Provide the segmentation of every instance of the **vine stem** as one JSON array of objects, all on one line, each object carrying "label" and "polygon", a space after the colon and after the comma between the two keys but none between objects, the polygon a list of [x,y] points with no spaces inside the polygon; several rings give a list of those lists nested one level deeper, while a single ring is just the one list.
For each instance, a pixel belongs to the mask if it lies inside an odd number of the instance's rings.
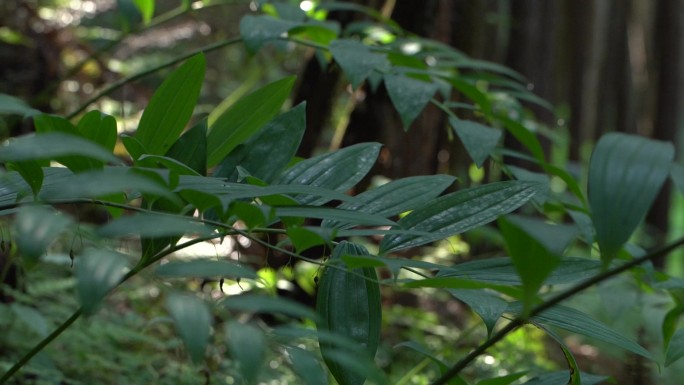
[{"label": "vine stem", "polygon": [[169,61],[131,76],[123,78],[113,83],[102,90],[75,110],[66,116],[67,119],[72,119],[85,110],[89,106],[101,98],[113,92],[126,84],[140,79],[160,70],[170,67],[183,61],[197,54],[211,52],[242,41],[242,37],[236,37],[230,39],[224,40],[205,46]]},{"label": "vine stem", "polygon": [[592,286],[631,269],[645,262],[663,257],[684,244],[684,237],[683,237],[653,252],[632,260],[619,266],[609,269],[558,294],[550,298],[532,309],[527,317],[517,317],[501,329],[494,335],[467,355],[460,360],[439,378],[430,384],[433,385],[446,385],[449,381],[455,377],[475,359],[482,354],[489,348],[503,339],[510,333],[526,323],[527,318],[533,317]]}]

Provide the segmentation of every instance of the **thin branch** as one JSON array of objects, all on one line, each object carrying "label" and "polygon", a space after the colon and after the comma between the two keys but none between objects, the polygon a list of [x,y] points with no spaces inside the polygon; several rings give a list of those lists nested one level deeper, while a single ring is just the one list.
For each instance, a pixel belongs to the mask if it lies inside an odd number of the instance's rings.
[{"label": "thin branch", "polygon": [[[632,260],[624,264],[605,271],[554,296],[532,309],[528,317],[533,317],[592,286],[638,266],[642,263],[663,257],[684,244],[684,237],[666,246],[644,256]],[[486,341],[460,360],[438,379],[434,381],[431,385],[446,385],[449,381],[455,377],[475,359],[489,348],[504,338],[511,332],[521,326],[526,322],[526,318],[517,317]]]}]

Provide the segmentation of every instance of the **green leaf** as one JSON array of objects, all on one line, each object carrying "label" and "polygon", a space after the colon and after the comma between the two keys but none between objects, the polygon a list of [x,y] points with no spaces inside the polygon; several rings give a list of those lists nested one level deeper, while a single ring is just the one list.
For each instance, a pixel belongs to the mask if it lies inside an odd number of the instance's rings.
[{"label": "green leaf", "polygon": [[530,310],[537,293],[547,278],[560,261],[558,256],[549,251],[542,243],[526,232],[518,222],[519,218],[515,217],[507,218],[501,217],[498,221],[499,228],[503,236],[506,243],[506,248],[521,279],[525,296],[524,300],[525,308],[525,315]]},{"label": "green leaf", "polygon": [[0,161],[6,162],[8,161],[15,162],[35,160],[51,160],[66,156],[74,155],[78,155],[115,164],[121,164],[120,160],[110,152],[99,145],[94,143],[89,140],[73,135],[57,132],[51,132],[42,134],[28,135],[8,140],[0,149]]},{"label": "green leaf", "polygon": [[154,15],[155,5],[155,0],[132,0],[140,12],[143,18],[143,22],[148,25]]},{"label": "green leaf", "polygon": [[0,92],[0,115],[19,115],[28,117],[40,114],[42,113],[40,111],[32,108],[22,100],[13,96],[8,95]]},{"label": "green leaf", "polygon": [[124,134],[121,136],[121,140],[128,153],[134,160],[139,158],[143,154],[149,153],[138,139],[132,136]]},{"label": "green leaf", "polygon": [[501,215],[507,214],[526,203],[538,190],[538,184],[534,183],[517,181],[507,181],[489,184],[456,192],[438,198],[419,207],[398,222],[398,228],[408,230],[417,230],[432,233],[427,236],[399,235],[387,235],[380,244],[380,255],[390,252],[417,246],[448,237],[478,227],[494,220]]},{"label": "green leaf", "polygon": [[58,236],[64,232],[72,222],[68,217],[50,208],[39,206],[24,206],[20,208],[14,223],[14,237],[21,255],[24,260],[30,265],[34,264],[44,254],[51,243],[56,240]]},{"label": "green leaf", "polygon": [[117,286],[128,270],[125,256],[109,250],[92,248],[86,250],[76,258],[75,264],[76,288],[80,298],[83,312],[86,315],[92,315],[99,307],[100,303],[110,290]]},{"label": "green leaf", "polygon": [[34,195],[39,194],[41,188],[44,180],[44,175],[43,170],[39,161],[23,161],[19,162],[10,162],[6,163],[7,170],[18,172],[26,183],[27,183]]},{"label": "green leaf", "polygon": [[164,155],[181,134],[192,115],[195,106],[199,97],[205,73],[205,60],[204,55],[200,53],[189,59],[164,80],[162,84],[155,92],[143,113],[136,132],[135,137],[146,150],[148,154],[157,155]]},{"label": "green leaf", "polygon": [[329,49],[335,60],[339,65],[350,82],[353,88],[355,89],[376,70],[384,71],[390,67],[389,61],[387,59],[385,54],[373,52],[370,47],[356,40],[346,39],[333,40],[329,45]]},{"label": "green leaf", "polygon": [[404,130],[407,132],[411,124],[420,114],[434,95],[438,88],[436,83],[416,79],[412,77],[407,73],[402,74],[385,74],[383,79],[391,101],[396,109],[399,113],[403,124]]},{"label": "green leaf", "polygon": [[[569,375],[567,371],[559,371],[557,372],[547,373],[537,376],[526,382],[522,385],[552,385],[567,384]],[[609,376],[599,376],[582,372],[581,375],[582,385],[597,385],[609,379]]]},{"label": "green leaf", "polygon": [[202,223],[187,217],[176,215],[168,215],[160,213],[140,213],[136,214],[123,216],[98,228],[97,232],[100,236],[114,238],[130,236],[150,237],[151,238],[189,234],[193,234],[205,236],[210,235],[214,233],[214,229]]},{"label": "green leaf", "polygon": [[299,25],[301,23],[281,19],[266,15],[253,16],[247,15],[241,18],[239,27],[241,36],[248,52],[252,54],[259,50],[264,43],[270,40],[278,39],[287,36],[287,32],[291,29]]},{"label": "green leaf", "polygon": [[155,270],[155,274],[161,277],[168,278],[211,278],[215,277],[240,278],[257,279],[256,273],[250,267],[231,261],[220,261],[204,259],[198,259],[185,262],[176,261],[166,263],[161,265]]},{"label": "green leaf", "polygon": [[201,176],[198,172],[186,165],[172,158],[168,157],[153,155],[143,155],[134,163],[137,167],[160,168],[165,168],[177,175],[188,175]]},{"label": "green leaf", "polygon": [[486,379],[478,382],[477,385],[508,385],[514,382],[518,379],[526,375],[528,372],[519,372],[494,378]]},{"label": "green leaf", "polygon": [[45,184],[40,194],[41,199],[49,200],[65,200],[83,198],[96,198],[123,192],[129,193],[140,192],[166,197],[173,199],[174,197],[169,190],[156,181],[126,168],[104,168],[106,169],[62,176],[49,185]]},{"label": "green leaf", "polygon": [[274,221],[275,218],[274,211],[270,206],[254,204],[238,201],[233,201],[230,206],[229,215],[235,215],[250,229],[261,226],[266,226]]},{"label": "green leaf", "polygon": [[668,176],[674,155],[674,148],[673,144],[620,133],[611,133],[603,136],[596,145],[590,161],[588,180],[588,198],[596,233],[596,239],[600,247],[602,260],[607,264],[614,258],[633,233],[646,214]]},{"label": "green leaf", "polygon": [[186,165],[200,175],[207,175],[206,165],[207,153],[207,119],[203,119],[186,132],[174,143],[166,154],[167,157],[172,158]]},{"label": "green leaf", "polygon": [[289,226],[286,231],[286,232],[292,243],[297,253],[300,253],[315,246],[324,245],[329,245],[335,237],[335,233],[334,230],[324,228],[308,226]]},{"label": "green leaf", "polygon": [[498,144],[501,138],[502,134],[501,130],[495,129],[473,121],[460,120],[450,116],[449,123],[463,144],[470,157],[477,167],[481,167],[485,161]]},{"label": "green leaf", "polygon": [[291,76],[271,83],[255,91],[239,100],[217,118],[210,128],[207,138],[207,149],[208,153],[207,166],[211,167],[216,165],[236,147],[246,141],[276,115],[287,98],[294,84],[295,77]]},{"label": "green leaf", "polygon": [[445,289],[491,289],[499,292],[513,298],[520,298],[523,294],[519,288],[472,280],[465,278],[460,278],[448,276],[439,276],[439,277],[419,279],[417,280],[405,280],[404,288],[420,288],[425,287]]},{"label": "green leaf", "polygon": [[318,316],[314,310],[297,302],[281,297],[275,297],[263,295],[248,294],[244,295],[230,296],[220,303],[222,307],[233,310],[247,312],[271,314],[280,314],[292,317],[309,319],[314,320],[318,319]]},{"label": "green leaf", "polygon": [[228,349],[232,359],[236,361],[240,373],[247,384],[255,384],[260,373],[265,359],[266,347],[266,340],[262,331],[258,327],[233,321],[226,326],[226,332],[228,340]]},{"label": "green leaf", "polygon": [[[609,343],[621,348],[642,356],[653,361],[654,357],[648,351],[635,342],[598,321],[593,319],[586,314],[575,309],[560,305],[558,305],[530,318],[535,322],[545,325],[553,326],[570,332],[580,334],[604,342]],[[522,309],[522,304],[518,302],[510,304],[507,312],[520,316]]]},{"label": "green leaf", "polygon": [[667,346],[665,364],[666,367],[672,364],[680,359],[684,356],[684,329],[680,329],[675,332]]},{"label": "green leaf", "polygon": [[582,385],[581,373],[575,358],[572,352],[563,339],[547,328],[534,322],[532,322],[535,326],[546,332],[547,335],[557,342],[563,353],[569,370],[568,374],[569,378],[567,385]]},{"label": "green leaf", "polygon": [[294,156],[301,141],[306,125],[306,103],[303,102],[289,111],[278,116],[272,120],[262,129],[244,143],[238,146],[221,162],[220,167],[214,174],[215,177],[224,177],[231,181],[238,181],[238,176],[237,166],[242,167],[249,171],[251,175],[269,183],[285,168]]},{"label": "green leaf", "polygon": [[287,354],[290,360],[292,368],[295,374],[302,380],[305,385],[324,385],[329,384],[327,375],[316,356],[305,350],[295,347],[288,346],[286,348]]},{"label": "green leaf", "polygon": [[206,348],[209,341],[212,319],[211,314],[205,302],[195,296],[185,294],[171,293],[166,300],[166,307],[175,323],[177,331],[183,341],[188,352],[193,362],[197,364],[203,361]]},{"label": "green leaf", "polygon": [[[377,143],[360,143],[330,153],[317,156],[301,161],[286,171],[276,180],[275,184],[298,184],[319,187],[344,192],[352,187],[364,177],[375,163],[379,153],[381,145]],[[301,196],[295,198],[302,204],[320,205],[330,200],[329,199]]]},{"label": "green leaf", "polygon": [[[516,271],[510,258],[490,258],[482,260],[477,260],[459,264],[449,268],[443,269],[439,272],[438,276],[446,276],[466,278],[476,281],[503,285],[516,286],[522,283],[518,274]],[[572,283],[585,280],[600,272],[601,268],[601,262],[591,259],[570,257],[561,259],[556,267],[546,280],[545,283],[549,285],[564,284]]]},{"label": "green leaf", "polygon": [[289,207],[275,207],[275,215],[279,217],[292,217],[313,218],[324,219],[347,222],[353,221],[357,225],[375,226],[392,225],[396,225],[395,222],[377,215],[325,207],[312,206],[308,207],[304,206],[293,206]]},{"label": "green leaf", "polygon": [[[444,190],[454,182],[456,178],[448,175],[430,175],[410,177],[395,180],[357,195],[354,197],[354,201],[344,203],[338,206],[339,209],[374,214],[384,217],[388,217],[408,211],[439,196]],[[346,223],[337,221],[324,220],[321,227],[347,228],[355,224],[351,222]]]},{"label": "green leaf", "polygon": [[508,307],[508,302],[496,295],[490,294],[483,290],[453,289],[447,290],[450,294],[470,307],[472,311],[481,317],[487,329],[488,337],[490,337],[498,320]]},{"label": "green leaf", "polygon": [[14,314],[29,328],[36,332],[39,336],[44,337],[48,335],[49,327],[48,322],[40,312],[32,307],[22,305],[16,302],[9,305]]},{"label": "green leaf", "polygon": [[542,207],[547,202],[550,194],[550,183],[551,179],[548,174],[534,172],[521,168],[509,165],[506,166],[516,180],[535,182],[540,183],[540,191],[533,197],[533,201]]},{"label": "green leaf", "polygon": [[[81,118],[76,128],[81,136],[93,142],[98,144],[113,154],[117,139],[117,129],[116,120],[112,116],[104,114],[98,111],[90,111]],[[97,163],[97,167],[101,166]]]}]

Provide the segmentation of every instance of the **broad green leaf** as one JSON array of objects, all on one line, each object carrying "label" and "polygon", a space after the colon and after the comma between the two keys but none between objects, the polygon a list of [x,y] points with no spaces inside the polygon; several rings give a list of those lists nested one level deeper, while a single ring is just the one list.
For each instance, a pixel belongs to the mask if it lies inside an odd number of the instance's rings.
[{"label": "broad green leaf", "polygon": [[28,185],[33,193],[34,196],[39,194],[41,188],[44,180],[44,173],[41,164],[43,162],[35,161],[22,161],[20,162],[7,162],[5,165],[8,171],[16,171]]},{"label": "broad green leaf", "polygon": [[[23,198],[29,196],[32,188],[17,171],[8,171],[10,172],[0,173],[0,207],[4,207],[8,206],[15,207],[17,202]],[[43,167],[40,172],[44,175],[44,186],[50,186],[61,182],[63,178],[71,176],[72,172],[63,167]]]},{"label": "broad green leaf", "polygon": [[420,288],[425,287],[445,289],[491,289],[499,292],[513,298],[521,298],[524,294],[519,288],[503,285],[494,284],[485,282],[471,280],[466,278],[460,278],[448,276],[440,276],[432,278],[427,278],[415,280],[405,280],[404,287],[411,288]]},{"label": "broad green leaf", "polygon": [[197,54],[189,59],[164,80],[162,84],[155,92],[143,113],[138,126],[135,137],[150,155],[164,155],[179,137],[191,117],[200,94],[205,72],[205,59],[203,54]]},{"label": "broad green leaf", "polygon": [[324,245],[328,245],[335,239],[335,231],[330,229],[308,226],[290,226],[285,230],[297,253],[300,253],[315,246]]},{"label": "broad green leaf", "polygon": [[596,233],[596,239],[600,247],[602,260],[608,264],[617,254],[633,233],[646,214],[668,176],[674,155],[674,146],[670,143],[652,140],[637,136],[618,133],[611,133],[603,136],[596,145],[590,161],[588,180],[588,198]]},{"label": "broad green leaf", "polygon": [[508,385],[514,382],[528,373],[526,372],[520,372],[493,378],[487,379],[479,381],[476,385]]},{"label": "broad green leaf", "polygon": [[207,166],[211,167],[218,164],[234,149],[252,136],[277,114],[288,96],[296,78],[292,76],[271,83],[255,91],[239,100],[217,118],[210,128],[207,138]]},{"label": "broad green leaf", "polygon": [[517,215],[510,215],[505,218],[520,229],[524,231],[536,241],[540,243],[543,247],[554,255],[559,256],[563,255],[568,246],[575,240],[580,231],[575,226],[549,223],[537,218],[525,217]]},{"label": "broad green leaf", "polygon": [[545,154],[537,136],[520,122],[503,115],[496,115],[495,119],[502,123],[509,133],[517,140],[530,152],[535,159],[541,163],[545,163]]},{"label": "broad green leaf", "polygon": [[26,306],[16,302],[9,305],[14,314],[29,328],[36,332],[39,336],[43,337],[47,336],[49,329],[48,321],[46,319],[40,312],[32,307]]},{"label": "broad green leaf", "polygon": [[166,300],[166,307],[174,321],[179,335],[183,341],[188,352],[193,362],[197,364],[203,361],[206,348],[209,341],[210,331],[212,324],[212,316],[205,302],[196,296],[185,294],[171,293]]},{"label": "broad green leaf", "polygon": [[231,261],[222,261],[203,259],[188,261],[178,261],[170,262],[160,265],[155,271],[156,275],[167,278],[210,278],[214,277],[241,278],[256,279],[256,274],[250,267]]},{"label": "broad green leaf", "polygon": [[39,206],[24,206],[20,208],[14,223],[14,239],[16,240],[17,246],[23,259],[30,265],[36,262],[46,251],[49,245],[56,240],[58,236],[68,229],[72,222],[68,217],[50,208]]},{"label": "broad green leaf", "polygon": [[98,308],[100,303],[110,290],[117,286],[128,270],[125,256],[109,250],[89,248],[76,258],[75,263],[76,288],[80,298],[83,312],[86,315],[93,315]]},{"label": "broad green leaf", "polygon": [[129,194],[139,192],[174,198],[170,191],[156,181],[147,177],[133,172],[126,168],[107,168],[100,170],[63,176],[57,181],[48,185],[47,180],[40,194],[41,198],[49,201],[54,200],[65,200],[83,198],[96,198],[118,193],[125,192]]},{"label": "broad green leaf", "polygon": [[143,155],[134,163],[137,167],[160,168],[165,168],[177,175],[190,175],[201,176],[198,172],[186,165],[172,158],[168,157],[153,155]]},{"label": "broad green leaf", "polygon": [[266,15],[253,16],[247,15],[241,18],[239,27],[241,36],[248,52],[253,53],[259,50],[264,43],[268,41],[286,37],[289,30],[299,25],[301,23],[281,19]]},{"label": "broad green leaf", "polygon": [[128,153],[134,160],[139,158],[143,154],[149,153],[143,144],[135,137],[123,134],[121,136],[121,140]]},{"label": "broad green leaf", "polygon": [[502,134],[501,130],[495,129],[473,121],[460,120],[450,116],[449,123],[463,144],[470,157],[477,167],[482,167],[484,162],[498,144],[501,138]]},{"label": "broad green leaf", "polygon": [[671,340],[678,328],[680,318],[684,312],[684,306],[676,301],[674,307],[668,311],[663,319],[661,328],[662,330],[663,344],[666,350],[669,346]]},{"label": "broad green leaf", "polygon": [[675,333],[670,340],[669,344],[667,346],[665,364],[666,367],[672,364],[680,359],[684,356],[684,329],[678,329]]},{"label": "broad green leaf", "polygon": [[[532,321],[545,325],[556,327],[571,332],[586,336],[604,342],[609,343],[621,348],[642,356],[653,361],[654,357],[645,349],[635,342],[604,324],[575,309],[561,305],[557,305],[531,318]],[[516,302],[510,304],[507,312],[511,313],[517,316],[521,315],[522,307],[522,303]]]},{"label": "broad green leaf", "polygon": [[309,307],[285,298],[262,295],[247,294],[241,295],[230,296],[220,303],[225,308],[238,311],[259,313],[272,314],[280,314],[292,317],[315,320],[319,317],[314,310]]},{"label": "broad green leaf", "polygon": [[[376,162],[381,145],[377,143],[360,143],[330,153],[317,156],[302,161],[285,171],[274,183],[279,184],[295,184],[308,185],[343,192],[351,188],[365,176]],[[295,198],[302,204],[320,205],[330,200],[320,198],[303,196]]]},{"label": "broad green leaf", "polygon": [[240,373],[247,384],[255,384],[264,364],[266,349],[266,339],[261,329],[255,326],[249,324],[245,324],[235,321],[231,321],[226,327],[226,331],[228,342],[228,350],[232,359],[236,362]]},{"label": "broad green leaf", "polygon": [[[116,121],[112,116],[104,114],[98,111],[90,111],[83,116],[76,127],[81,136],[94,142],[113,153],[117,139],[117,128]],[[99,167],[104,163],[100,163],[95,165]]]},{"label": "broad green leaf", "polygon": [[189,234],[204,235],[204,236],[214,234],[214,229],[202,223],[180,215],[170,215],[159,213],[140,213],[132,215],[125,215],[98,228],[97,232],[100,236],[114,238],[130,236],[150,237],[151,238]]},{"label": "broad green leaf", "polygon": [[235,215],[250,229],[261,226],[266,226],[275,220],[274,210],[270,206],[248,203],[240,201],[233,201],[230,206],[229,215]]},{"label": "broad green leaf", "polygon": [[[38,135],[48,133],[60,132],[68,135],[72,135],[78,137],[83,137],[76,127],[68,120],[62,117],[53,115],[44,114],[34,117],[35,130]],[[91,159],[85,157],[72,155],[53,159],[75,172],[79,172],[96,168],[102,168],[104,162]]]},{"label": "broad green leaf", "polygon": [[143,20],[144,24],[149,24],[149,23],[154,15],[155,7],[155,0],[133,0],[135,5],[141,13]]},{"label": "broad green leaf", "polygon": [[214,174],[215,177],[224,177],[231,181],[238,181],[237,165],[245,168],[253,176],[267,182],[272,181],[288,164],[294,156],[301,141],[306,125],[306,103],[302,103],[289,111],[278,116],[272,120],[262,129],[244,143],[238,146],[221,162],[220,167]]},{"label": "broad green leaf", "polygon": [[322,45],[327,46],[334,40],[338,38],[340,33],[340,27],[338,23],[329,21],[323,22],[319,22],[312,20],[308,22],[292,28],[288,32],[288,36],[294,38],[312,42]]},{"label": "broad green leaf", "polygon": [[292,206],[288,207],[275,207],[275,215],[279,217],[290,217],[313,218],[324,219],[347,222],[354,221],[355,225],[377,226],[396,225],[395,222],[377,215],[326,207],[308,206]]},{"label": "broad green leaf", "polygon": [[22,100],[13,96],[8,95],[0,92],[0,115],[19,115],[28,117],[40,114],[42,113],[40,111],[32,108]]},{"label": "broad green leaf", "polygon": [[333,40],[329,45],[329,49],[335,60],[341,68],[355,90],[358,86],[376,70],[387,70],[390,66],[385,54],[373,52],[370,47],[356,40],[346,39]]},{"label": "broad green leaf", "polygon": [[[254,198],[265,198],[271,196],[285,195],[301,197],[305,195],[308,198],[316,198],[327,201],[333,200],[350,201],[354,201],[355,198],[345,194],[330,189],[313,186],[292,184],[293,185],[279,185],[263,186],[246,184],[232,183],[226,182],[217,190],[210,191],[218,195],[224,203],[230,202],[237,199]],[[207,189],[200,191],[208,192],[211,190]]]},{"label": "broad green leaf", "polygon": [[[510,258],[488,258],[490,259],[477,260],[456,265],[450,268],[441,270],[438,276],[448,276],[466,278],[481,282],[486,282],[495,284],[516,286],[521,284],[520,278],[516,271]],[[563,258],[546,280],[545,284],[551,285],[572,283],[585,280],[600,272],[601,268],[601,264],[599,261],[585,258]]]},{"label": "broad green leaf", "polygon": [[516,270],[520,276],[525,294],[524,305],[525,303],[525,315],[530,310],[537,293],[547,278],[560,261],[559,257],[548,250],[541,242],[524,230],[522,226],[518,224],[517,217],[507,218],[503,217],[498,220],[499,228],[506,244],[506,248]]},{"label": "broad green leaf", "polygon": [[538,191],[538,185],[534,183],[517,181],[507,181],[489,184],[456,192],[440,197],[417,208],[398,222],[398,227],[407,230],[416,230],[430,232],[431,236],[389,235],[384,238],[380,245],[380,255],[390,252],[417,246],[458,234],[483,225],[518,208],[528,201]]},{"label": "broad green leaf", "polygon": [[206,167],[207,151],[207,120],[203,119],[186,132],[174,143],[166,154],[167,157],[172,158],[182,163],[200,175],[207,175]]},{"label": "broad green leaf", "polygon": [[288,346],[286,348],[287,354],[294,372],[305,385],[325,385],[329,384],[327,374],[320,364],[320,362],[316,356],[306,350],[295,347]]},{"label": "broad green leaf", "polygon": [[483,290],[452,289],[447,292],[470,307],[472,311],[481,317],[487,329],[488,338],[494,329],[495,325],[501,316],[506,310],[508,306],[508,302],[496,295],[490,294]]},{"label": "broad green leaf", "polygon": [[4,145],[0,147],[0,161],[6,162],[8,161],[15,162],[35,160],[50,160],[65,156],[78,155],[115,164],[120,164],[121,162],[116,156],[99,145],[80,137],[59,132],[51,132],[43,134],[28,135],[8,140]]},{"label": "broad green leaf", "polygon": [[[562,384],[564,385],[568,383],[569,376],[567,371],[559,371],[557,372],[547,373],[537,376],[526,382],[522,385],[557,385]],[[607,376],[600,376],[581,372],[582,385],[595,385],[603,383],[610,378]]]},{"label": "broad green leaf", "polygon": [[438,88],[436,83],[421,80],[413,78],[407,73],[402,74],[385,74],[383,79],[391,101],[398,112],[401,118],[405,132],[407,131],[414,120],[419,116],[436,92]]}]

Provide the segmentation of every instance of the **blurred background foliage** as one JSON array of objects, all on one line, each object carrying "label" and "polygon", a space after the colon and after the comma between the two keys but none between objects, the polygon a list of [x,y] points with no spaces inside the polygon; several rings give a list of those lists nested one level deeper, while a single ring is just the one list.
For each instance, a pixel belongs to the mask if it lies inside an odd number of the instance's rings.
[{"label": "blurred background foliage", "polygon": [[[619,131],[675,142],[681,154],[684,135],[684,2],[677,0],[538,1],[534,0],[355,0],[412,34],[450,45],[472,57],[504,64],[527,78],[527,87],[547,102],[532,99],[519,119],[540,135],[551,160],[581,178],[593,143],[603,132]],[[69,115],[106,85],[215,42],[239,36],[239,19],[259,9],[260,2],[239,0],[156,0],[153,15],[142,16],[133,0],[21,0],[0,2],[0,92],[17,96],[41,111]],[[441,173],[456,175],[464,186],[498,177],[473,166],[460,143],[447,137],[446,117],[430,105],[406,134],[385,90],[372,93],[363,88],[351,91],[337,67],[322,67],[313,49],[282,43],[251,55],[238,43],[207,53],[206,79],[196,113],[205,114],[227,96],[234,100],[256,87],[289,74],[299,75],[291,105],[307,99],[307,128],[299,155],[304,156],[369,140],[385,144],[370,184],[386,178]],[[234,370],[216,351],[208,371],[189,364],[164,312],[158,282],[143,275],[108,298],[109,304],[92,319],[79,323],[32,362],[35,384],[203,383],[235,383]],[[378,359],[396,384],[424,384],[439,372],[432,359],[416,353],[416,347],[393,347],[404,340],[419,341],[447,362],[455,360],[485,337],[486,330],[465,306],[444,294],[425,290],[418,293],[386,293],[383,344]],[[76,307],[67,255],[34,273],[25,288],[30,296],[14,293],[14,300],[0,305],[0,361],[5,365],[16,359],[13,352],[26,350]],[[582,307],[597,317],[624,320],[623,331],[648,346],[658,346],[658,327],[664,312],[657,299],[641,297],[640,290],[623,281],[606,283],[582,298]],[[465,377],[480,378],[509,374],[510,368],[563,369],[561,353],[538,331],[529,326],[518,331],[468,369]],[[97,109],[117,117],[120,132],[133,131],[144,106],[167,72],[161,71],[124,86],[96,102]],[[637,361],[578,339],[569,343],[587,371],[612,372],[621,384],[648,384],[650,369],[644,370]],[[642,236],[646,246],[684,235],[684,217],[669,214],[684,210],[682,198],[666,186],[652,209]],[[485,228],[420,251],[440,262],[453,262],[501,250],[501,241]],[[301,297],[311,297],[316,268],[300,264],[297,272],[262,271],[273,291],[295,279]],[[323,15],[346,27],[373,29],[380,24],[363,13],[336,11]],[[280,384],[296,381],[281,362],[283,355],[273,354],[262,380]],[[31,131],[30,124],[11,117],[0,117],[0,137],[5,138]],[[676,276],[683,276],[682,253],[669,257],[667,270]],[[222,295],[217,283],[190,282],[211,298]],[[682,365],[674,365],[662,373],[661,381],[681,379]],[[40,307],[44,321],[18,322],[33,317],[27,306]],[[608,298],[614,285],[624,285],[619,292],[636,300]],[[293,0],[284,2],[309,11],[317,2]],[[263,252],[243,244],[245,254]],[[605,309],[606,303],[629,308]],[[226,322],[229,314],[217,314]]]}]

